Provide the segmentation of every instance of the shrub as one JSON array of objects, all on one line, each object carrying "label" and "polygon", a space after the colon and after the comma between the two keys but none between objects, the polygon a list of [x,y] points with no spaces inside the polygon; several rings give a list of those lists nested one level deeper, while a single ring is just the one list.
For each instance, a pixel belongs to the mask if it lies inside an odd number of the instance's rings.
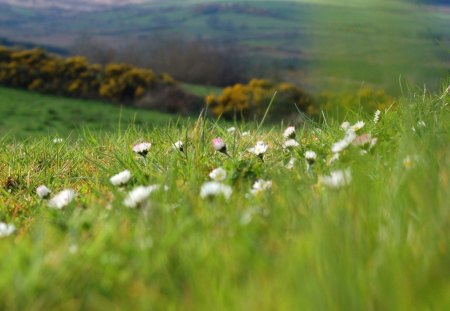
[{"label": "shrub", "polygon": [[167,74],[155,75],[152,70],[139,68],[126,64],[109,64],[104,67],[96,64],[91,64],[83,57],[77,56],[66,58],[61,58],[47,53],[40,49],[24,50],[17,50],[0,47],[0,84],[15,87],[59,95],[84,98],[103,99],[116,102],[133,103],[156,87],[173,86],[176,82]]},{"label": "shrub", "polygon": [[277,92],[269,117],[273,119],[291,119],[298,116],[297,108],[302,112],[314,115],[316,111],[313,104],[312,98],[301,89],[292,84],[286,83],[276,84],[270,81],[261,79],[254,79],[245,84],[238,84],[225,88],[221,94],[217,96],[213,95],[208,95],[205,99],[215,117],[221,115],[226,118],[240,118],[259,117],[263,115],[267,108],[275,92]]}]

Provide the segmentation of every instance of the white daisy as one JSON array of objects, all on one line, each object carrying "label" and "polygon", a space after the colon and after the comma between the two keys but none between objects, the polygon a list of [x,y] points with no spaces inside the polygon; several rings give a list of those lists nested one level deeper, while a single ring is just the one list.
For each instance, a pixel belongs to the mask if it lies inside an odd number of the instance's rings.
[{"label": "white daisy", "polygon": [[340,126],[341,129],[345,131],[347,131],[350,127],[351,126],[349,122],[348,121],[344,121]]},{"label": "white daisy", "polygon": [[139,186],[135,188],[131,191],[128,194],[123,203],[126,206],[130,208],[135,208],[141,206],[146,202],[148,198],[152,193],[160,188],[160,185],[151,185],[149,186]]},{"label": "white daisy", "polygon": [[72,202],[76,195],[75,191],[71,189],[65,189],[54,196],[48,203],[49,207],[52,208],[57,209],[61,209],[66,206],[68,205]]},{"label": "white daisy", "polygon": [[44,198],[48,198],[51,192],[52,191],[45,186],[46,185],[42,185],[38,187],[37,186],[36,192],[39,197],[39,198],[44,199]]},{"label": "white daisy", "polygon": [[222,195],[227,199],[231,196],[232,192],[232,188],[229,186],[222,183],[215,181],[211,181],[213,182],[207,182],[205,183],[201,186],[200,195],[201,198],[214,197],[212,196]]},{"label": "white daisy", "polygon": [[344,138],[333,145],[331,149],[333,153],[338,153],[342,151],[348,147],[355,139],[357,136],[355,132],[354,132],[351,128],[346,131],[346,134]]},{"label": "white daisy", "polygon": [[143,142],[138,144],[137,144],[133,146],[132,150],[136,153],[140,155],[145,157],[148,153],[151,147],[151,143],[147,142]]},{"label": "white daisy", "polygon": [[283,137],[286,139],[295,139],[296,135],[296,130],[294,126],[289,126],[288,129],[287,127],[283,133]]},{"label": "white daisy", "polygon": [[289,139],[285,141],[282,146],[283,146],[284,149],[292,148],[300,146],[299,145],[299,143],[294,139]]},{"label": "white daisy", "polygon": [[293,157],[291,157],[289,161],[286,165],[286,168],[290,170],[292,170],[294,167],[295,162],[295,158]]},{"label": "white daisy", "polygon": [[378,123],[381,115],[381,111],[380,110],[376,110],[376,112],[375,112],[373,121],[376,125]]},{"label": "white daisy", "polygon": [[212,141],[213,148],[217,151],[222,153],[227,154],[227,148],[225,143],[222,138],[218,137],[219,138],[214,138]]},{"label": "white daisy", "polygon": [[330,165],[336,161],[339,160],[340,156],[340,154],[338,153],[334,153],[332,157],[328,160],[327,164]]},{"label": "white daisy", "polygon": [[58,144],[63,142],[64,140],[61,138],[56,137],[51,141],[55,144]]},{"label": "white daisy", "polygon": [[256,195],[265,191],[271,189],[272,185],[272,181],[268,181],[261,179],[259,179],[253,184],[251,192],[254,195]]},{"label": "white daisy", "polygon": [[131,172],[129,170],[125,170],[111,177],[110,180],[111,184],[115,186],[120,186],[124,185],[130,180],[131,176]]},{"label": "white daisy", "polygon": [[356,132],[361,129],[365,126],[365,123],[363,121],[360,121],[356,122],[353,126],[352,124],[351,129],[355,132]]},{"label": "white daisy", "polygon": [[227,129],[227,132],[231,134],[235,133],[236,129],[235,127],[231,127]]},{"label": "white daisy", "polygon": [[314,164],[317,158],[317,154],[313,151],[306,151],[305,154],[305,158],[308,164],[310,165]]},{"label": "white daisy", "polygon": [[178,141],[174,143],[172,147],[173,147],[174,150],[178,150],[182,152],[183,152],[184,148],[184,145],[182,141]]},{"label": "white daisy", "polygon": [[258,156],[262,157],[263,154],[267,151],[268,147],[263,141],[258,141],[255,146],[247,150],[250,152]]},{"label": "white daisy", "polygon": [[0,238],[3,237],[5,237],[11,235],[16,229],[14,225],[12,224],[8,224],[1,222],[0,223]]},{"label": "white daisy", "polygon": [[215,181],[223,181],[226,179],[227,175],[227,172],[222,168],[220,167],[215,169],[210,172],[209,177]]},{"label": "white daisy", "polygon": [[329,176],[320,176],[319,179],[319,184],[322,184],[328,187],[336,189],[347,185],[351,182],[352,178],[351,173],[349,169],[345,169],[347,170],[340,170],[331,172]]},{"label": "white daisy", "polygon": [[242,133],[241,136],[243,137],[250,136],[250,132],[248,131],[246,131]]}]

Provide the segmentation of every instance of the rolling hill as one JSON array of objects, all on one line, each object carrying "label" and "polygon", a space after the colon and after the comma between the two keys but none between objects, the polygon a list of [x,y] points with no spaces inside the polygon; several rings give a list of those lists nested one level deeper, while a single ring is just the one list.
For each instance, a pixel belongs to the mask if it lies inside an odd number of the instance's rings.
[{"label": "rolling hill", "polygon": [[99,39],[106,45],[124,49],[136,42],[152,42],[156,37],[163,38],[178,36],[189,40],[200,39],[215,43],[232,43],[238,47],[238,53],[257,65],[260,75],[307,85],[310,89],[321,89],[332,86],[340,88],[345,84],[355,86],[366,83],[389,87],[397,85],[400,76],[414,83],[438,86],[450,67],[448,55],[450,14],[447,7],[427,5],[418,7],[395,1],[360,1],[356,6],[354,1],[309,0],[287,1],[233,1],[177,0],[144,2],[131,4],[127,1],[116,2],[120,7],[108,5],[113,1],[98,1],[90,2],[96,9],[92,11],[80,12],[85,9],[77,0],[60,2],[71,6],[70,11],[50,5],[56,1],[43,1],[41,6],[26,7],[17,5],[18,1],[0,0],[0,37],[69,49],[82,34]]}]

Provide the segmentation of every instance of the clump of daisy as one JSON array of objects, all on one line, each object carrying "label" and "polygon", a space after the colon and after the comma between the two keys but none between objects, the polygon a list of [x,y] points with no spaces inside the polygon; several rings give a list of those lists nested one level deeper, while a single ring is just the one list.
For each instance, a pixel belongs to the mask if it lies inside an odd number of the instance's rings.
[{"label": "clump of daisy", "polygon": [[226,179],[227,175],[227,172],[222,168],[220,167],[215,169],[210,172],[209,177],[215,181],[223,181]]},{"label": "clump of daisy", "polygon": [[258,141],[255,146],[247,150],[250,152],[256,155],[262,160],[264,155],[266,152],[269,146],[262,141]]},{"label": "clump of daisy", "polygon": [[13,224],[9,224],[2,222],[0,222],[0,238],[9,236],[14,233],[16,229],[14,225]]},{"label": "clump of daisy", "polygon": [[61,209],[68,205],[72,202],[76,195],[75,191],[71,189],[65,189],[54,196],[48,203],[49,207],[52,208],[57,209]]},{"label": "clump of daisy", "polygon": [[268,181],[261,179],[259,179],[254,183],[252,187],[251,192],[254,195],[256,195],[271,189],[272,187],[272,181]]},{"label": "clump of daisy", "polygon": [[50,196],[51,192],[51,190],[44,185],[41,185],[36,188],[36,192],[39,198],[44,199],[48,198]]},{"label": "clump of daisy", "polygon": [[133,151],[134,152],[142,156],[142,157],[146,157],[151,147],[151,143],[147,142],[144,142],[134,145],[132,149]]},{"label": "clump of daisy", "polygon": [[122,186],[126,184],[131,178],[131,173],[129,170],[125,170],[111,177],[110,180],[111,184],[115,186]]},{"label": "clump of daisy", "polygon": [[345,137],[341,140],[337,142],[334,144],[333,145],[331,149],[333,153],[339,153],[343,151],[345,149],[354,141],[357,136],[353,129],[351,128],[349,128],[346,132]]},{"label": "clump of daisy", "polygon": [[299,145],[299,143],[294,139],[289,139],[285,141],[282,146],[284,149],[288,149],[298,147]]},{"label": "clump of daisy", "polygon": [[326,176],[320,176],[319,179],[319,184],[322,184],[330,188],[336,189],[349,185],[352,179],[351,173],[349,169],[345,169],[347,170],[340,170],[331,172],[330,175]]},{"label": "clump of daisy", "polygon": [[184,151],[184,145],[182,141],[179,141],[175,142],[172,146],[172,147],[174,150],[178,150],[182,152]]},{"label": "clump of daisy", "polygon": [[227,147],[223,139],[219,137],[218,138],[214,138],[212,141],[213,149],[214,147],[215,151],[220,152],[224,154],[228,155],[227,151]]},{"label": "clump of daisy", "polygon": [[381,111],[380,110],[376,110],[374,114],[374,117],[373,121],[376,125],[379,122],[381,114]]},{"label": "clump of daisy", "polygon": [[286,139],[295,139],[296,135],[296,130],[294,126],[289,126],[288,129],[287,127],[283,133],[283,137]]},{"label": "clump of daisy", "polygon": [[154,192],[160,188],[160,185],[151,185],[149,186],[139,186],[130,191],[124,201],[123,204],[128,207],[131,208],[143,207],[147,202],[150,195]]},{"label": "clump of daisy", "polygon": [[200,191],[200,197],[203,198],[213,197],[221,195],[226,199],[229,199],[232,193],[232,189],[231,187],[220,182],[214,181],[210,181],[212,182],[207,182],[202,185]]}]

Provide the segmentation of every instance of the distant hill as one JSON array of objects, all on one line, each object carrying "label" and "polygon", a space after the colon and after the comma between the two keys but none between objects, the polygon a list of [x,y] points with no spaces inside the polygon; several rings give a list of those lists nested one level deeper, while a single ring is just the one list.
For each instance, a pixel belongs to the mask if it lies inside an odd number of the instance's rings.
[{"label": "distant hill", "polygon": [[[251,0],[243,1],[173,0],[133,1],[41,0],[37,1],[0,0],[0,36],[10,40],[69,49],[82,35],[97,39],[106,46],[126,49],[137,43],[153,45],[155,41],[179,36],[187,40],[204,40],[214,44],[232,44],[237,47],[236,53],[245,57],[258,68],[259,76],[322,87],[326,85],[340,85],[348,82],[356,86],[366,83],[398,85],[399,76],[410,77],[419,84],[430,79],[436,83],[449,67],[448,54],[445,48],[450,42],[448,9],[432,5],[422,8],[404,5],[395,6],[396,1],[383,1],[391,7],[374,6],[369,9],[362,5],[346,5],[349,1],[313,0]],[[423,0],[422,3],[446,3],[439,0]],[[310,73],[311,68],[315,70],[313,77]],[[379,2],[366,0],[370,3]]]}]

